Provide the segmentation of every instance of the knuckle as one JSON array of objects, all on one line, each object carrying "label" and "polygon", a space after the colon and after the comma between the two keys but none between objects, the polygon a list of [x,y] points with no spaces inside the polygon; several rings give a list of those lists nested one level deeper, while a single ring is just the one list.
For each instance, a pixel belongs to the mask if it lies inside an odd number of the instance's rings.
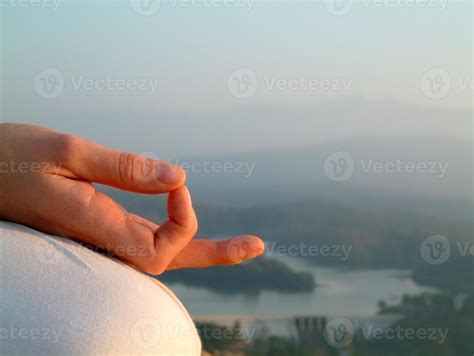
[{"label": "knuckle", "polygon": [[132,184],[137,184],[141,182],[147,182],[153,179],[154,177],[153,173],[155,168],[156,163],[152,160],[141,156],[136,154],[123,152],[124,153],[120,153],[118,161],[118,170],[120,179],[124,182]]},{"label": "knuckle", "polygon": [[193,217],[190,229],[190,233],[193,235],[195,235],[197,233],[199,226],[198,221],[196,216]]},{"label": "knuckle", "polygon": [[129,182],[133,183],[135,179],[135,174],[137,163],[137,156],[133,154],[129,153],[120,153],[118,161],[118,171],[120,179],[125,182]]},{"label": "knuckle", "polygon": [[81,212],[87,211],[93,203],[96,198],[96,192],[93,186],[88,184],[83,184],[85,185],[71,187],[71,190],[75,189],[73,190],[78,194],[70,194],[74,198],[70,200],[70,205],[73,210],[77,212]]},{"label": "knuckle", "polygon": [[73,160],[75,152],[77,152],[77,148],[79,144],[79,139],[72,135],[64,134],[60,134],[56,139],[52,146],[53,151],[58,155],[62,161],[68,161]]},{"label": "knuckle", "polygon": [[158,252],[154,247],[148,246],[148,253],[146,257],[139,259],[133,263],[145,272],[154,275],[160,275],[165,272],[170,262],[167,258]]},{"label": "knuckle", "polygon": [[197,233],[198,229],[198,221],[195,215],[189,222],[184,226],[184,233],[185,231],[186,235],[193,236]]}]

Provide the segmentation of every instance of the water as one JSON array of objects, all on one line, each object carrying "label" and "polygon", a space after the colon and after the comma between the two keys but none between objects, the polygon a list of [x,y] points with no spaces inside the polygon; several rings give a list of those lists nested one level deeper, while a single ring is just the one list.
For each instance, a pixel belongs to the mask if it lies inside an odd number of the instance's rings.
[{"label": "water", "polygon": [[389,304],[397,304],[404,294],[416,295],[433,289],[420,286],[411,280],[409,271],[403,270],[386,269],[382,270],[346,270],[313,266],[300,259],[290,258],[283,258],[284,262],[294,269],[308,271],[314,274],[318,286],[312,293],[296,294],[284,294],[276,292],[263,292],[256,296],[234,295],[223,295],[201,288],[189,287],[175,284],[170,287],[183,302],[192,316],[251,316],[265,318],[286,318],[294,316],[313,315],[336,317],[340,316],[363,317],[372,317],[376,315],[379,301],[383,300]]}]

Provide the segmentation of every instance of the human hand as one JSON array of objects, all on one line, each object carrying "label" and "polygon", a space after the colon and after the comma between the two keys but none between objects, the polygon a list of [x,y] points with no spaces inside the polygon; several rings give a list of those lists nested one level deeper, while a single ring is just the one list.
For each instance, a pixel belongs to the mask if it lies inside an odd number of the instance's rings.
[{"label": "human hand", "polygon": [[[264,244],[257,236],[242,235],[225,241],[215,241],[193,238],[197,231],[198,223],[193,209],[190,195],[185,185],[185,172],[181,168],[162,161],[152,160],[132,154],[115,151],[78,137],[37,126],[16,124],[0,124],[0,219],[10,220],[49,233],[70,238],[77,241],[104,248],[119,258],[149,273],[158,275],[168,269],[208,267],[212,266],[237,264],[244,260],[254,258],[264,252]],[[111,198],[95,189],[92,183],[98,183],[138,193],[155,194],[169,193],[167,202],[168,220],[160,225],[128,212]]]}]

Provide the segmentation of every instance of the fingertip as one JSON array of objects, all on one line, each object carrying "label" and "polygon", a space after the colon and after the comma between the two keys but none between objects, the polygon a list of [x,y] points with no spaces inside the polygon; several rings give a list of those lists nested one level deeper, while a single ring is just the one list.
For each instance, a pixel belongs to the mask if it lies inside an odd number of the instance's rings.
[{"label": "fingertip", "polygon": [[186,174],[185,170],[181,167],[177,165],[173,165],[168,163],[163,163],[158,166],[157,171],[157,179],[164,184],[173,186],[177,188],[183,186],[186,180]]},{"label": "fingertip", "polygon": [[256,236],[252,235],[242,235],[237,238],[241,238],[244,242],[245,240],[249,249],[249,250],[257,254],[257,256],[263,254],[265,250],[265,245],[263,241],[263,240]]},{"label": "fingertip", "polygon": [[173,204],[173,205],[180,206],[180,204],[191,204],[192,202],[190,193],[186,185],[182,185],[170,192],[169,197],[169,202]]},{"label": "fingertip", "polygon": [[230,240],[227,246],[227,255],[230,261],[237,264],[245,260],[252,259],[257,257],[263,254],[265,250],[265,246],[263,241],[259,237],[251,235],[239,235]]},{"label": "fingertip", "polygon": [[249,252],[249,255],[246,257],[249,259],[257,257],[262,255],[265,251],[265,245],[263,241],[263,240],[256,236],[250,236],[246,237],[248,238],[252,247]]},{"label": "fingertip", "polygon": [[191,196],[186,186],[184,185],[170,192],[168,200],[168,214],[171,221],[182,227],[186,228],[194,233],[196,232],[198,223],[197,222],[197,218],[192,205],[192,201]]}]

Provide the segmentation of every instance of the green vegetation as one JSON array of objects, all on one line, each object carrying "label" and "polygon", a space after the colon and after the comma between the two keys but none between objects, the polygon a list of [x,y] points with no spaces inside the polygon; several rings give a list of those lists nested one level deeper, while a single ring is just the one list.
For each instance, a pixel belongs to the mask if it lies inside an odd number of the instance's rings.
[{"label": "green vegetation", "polygon": [[237,293],[254,294],[264,290],[271,290],[285,293],[312,292],[316,285],[312,274],[304,272],[295,272],[282,262],[272,259],[258,258],[246,264],[235,266],[229,266],[217,267],[206,269],[193,269],[170,271],[159,277],[160,281],[171,283],[182,283],[188,285],[199,287],[204,287],[220,293]]},{"label": "green vegetation", "polygon": [[419,264],[414,270],[413,278],[417,283],[432,286],[436,288],[448,290],[453,293],[463,293],[474,294],[474,256],[455,256],[455,249],[450,259],[443,264],[439,265]]},{"label": "green vegetation", "polygon": [[395,310],[403,316],[396,324],[405,329],[424,330],[443,329],[447,331],[447,336],[444,341],[439,338],[412,339],[382,340],[376,341],[372,340],[359,343],[359,349],[364,351],[363,355],[371,355],[383,351],[383,355],[395,355],[408,354],[441,356],[468,355],[472,354],[472,341],[474,337],[474,295],[465,295],[462,301],[458,306],[455,302],[456,296],[446,292],[432,295],[426,294],[413,297],[406,296],[400,304],[394,308],[390,308],[380,312],[391,312]]},{"label": "green vegetation", "polygon": [[[260,235],[270,248],[272,243],[287,250],[301,243],[311,246],[342,246],[351,248],[349,258],[345,260],[331,254],[314,256],[297,252],[294,256],[306,259],[314,264],[348,268],[397,268],[414,270],[414,278],[417,282],[455,291],[460,290],[469,292],[473,291],[474,268],[472,255],[456,260],[457,243],[474,243],[472,220],[434,217],[410,211],[386,210],[374,207],[349,206],[318,201],[302,203],[238,207],[231,207],[195,204],[200,223],[200,236],[230,236],[235,234],[248,233]],[[185,283],[189,285],[206,287],[217,291],[232,293],[236,292],[255,293],[264,289],[298,292],[310,291],[314,286],[311,276],[293,272],[281,263],[257,261],[247,265],[229,268],[216,268],[200,271],[185,271],[167,272],[162,278],[167,281]],[[108,192],[129,210],[157,222],[166,218],[163,198],[129,194],[113,190]],[[422,260],[419,247],[425,239],[434,234],[442,234],[448,237],[452,246],[452,258],[442,266],[432,266]],[[272,251],[267,251],[267,257],[272,258]],[[420,210],[412,206],[413,211]]]},{"label": "green vegetation", "polygon": [[[457,243],[474,242],[472,220],[435,217],[404,210],[386,210],[375,207],[352,206],[330,203],[323,201],[314,201],[302,203],[265,205],[261,206],[233,207],[194,204],[200,223],[200,235],[209,236],[230,236],[236,234],[249,233],[261,236],[268,243],[274,242],[282,246],[292,246],[302,243],[308,245],[325,246],[352,246],[350,257],[345,262],[334,256],[294,256],[308,259],[315,264],[356,268],[392,268],[413,269],[420,265],[420,246],[424,239],[434,234],[442,234],[448,237],[453,245]],[[163,202],[156,197],[133,195],[115,191],[108,192],[131,211],[157,222],[162,221],[166,216]],[[413,211],[417,210],[417,206],[412,206]]]},{"label": "green vegetation", "polygon": [[[350,257],[345,261],[333,256],[314,256],[294,255],[318,264],[351,268],[399,268],[413,270],[413,279],[418,283],[434,287],[437,292],[418,296],[405,296],[397,306],[382,300],[379,305],[381,314],[396,314],[400,318],[389,327],[416,330],[438,328],[449,331],[443,343],[440,338],[430,339],[385,338],[373,339],[364,336],[357,328],[352,343],[345,349],[333,348],[325,340],[320,329],[309,337],[287,338],[258,334],[249,342],[244,342],[237,337],[226,339],[201,336],[205,350],[214,354],[255,355],[337,355],[366,356],[379,355],[396,356],[400,355],[439,356],[471,355],[474,336],[474,257],[460,254],[459,244],[473,244],[473,219],[456,219],[438,216],[434,217],[408,211],[391,211],[373,208],[338,205],[317,201],[315,202],[234,208],[196,204],[202,236],[229,236],[234,234],[249,233],[260,235],[268,242],[274,242],[281,246],[287,247],[300,244],[323,246],[352,246]],[[294,272],[281,262],[268,258],[260,258],[248,264],[235,267],[223,267],[200,270],[170,271],[159,278],[164,281],[204,287],[223,293],[257,293],[263,290],[275,290],[283,292],[307,292],[313,290],[315,283],[311,274]],[[425,239],[434,234],[443,234],[449,238],[451,246],[451,256],[444,264],[432,265],[423,260],[419,248]],[[162,209],[158,214],[156,198],[139,197],[132,200],[122,199],[122,203],[131,210],[153,220],[160,221],[166,216]],[[228,328],[217,325],[200,324],[197,329],[209,328],[229,332]],[[236,325],[233,334],[239,330]]]},{"label": "green vegetation", "polygon": [[237,232],[249,232],[261,236],[268,242],[275,242],[281,245],[289,246],[301,243],[320,246],[327,245],[352,246],[350,258],[345,261],[332,255],[326,256],[295,256],[308,259],[316,264],[360,268],[395,268],[412,269],[420,264],[420,246],[424,239],[434,234],[442,234],[448,237],[452,243],[474,241],[472,233],[473,223],[465,221],[430,217],[409,212],[389,211],[316,202],[310,203],[288,204],[242,208],[229,208],[206,206],[197,208],[203,234],[214,235],[224,235]]},{"label": "green vegetation", "polygon": [[[226,331],[235,338],[203,338],[203,349],[216,355],[245,355],[260,356],[287,355],[298,356],[321,355],[374,356],[379,355],[390,356],[409,355],[432,356],[449,356],[472,355],[472,341],[474,337],[474,295],[466,296],[462,304],[456,305],[453,294],[443,292],[435,295],[425,294],[413,297],[405,296],[400,304],[382,309],[380,313],[392,313],[396,311],[401,318],[388,327],[396,332],[385,337],[372,337],[376,334],[367,334],[368,326],[364,331],[360,325],[355,327],[352,342],[346,347],[341,349],[333,347],[324,340],[323,329],[316,329],[304,338],[301,334],[298,339],[258,336],[249,342],[244,342],[238,339],[238,326]],[[198,328],[204,328],[227,329],[220,326],[200,324]],[[419,337],[407,337],[407,330],[418,332]],[[397,334],[397,330],[403,331]]]}]

